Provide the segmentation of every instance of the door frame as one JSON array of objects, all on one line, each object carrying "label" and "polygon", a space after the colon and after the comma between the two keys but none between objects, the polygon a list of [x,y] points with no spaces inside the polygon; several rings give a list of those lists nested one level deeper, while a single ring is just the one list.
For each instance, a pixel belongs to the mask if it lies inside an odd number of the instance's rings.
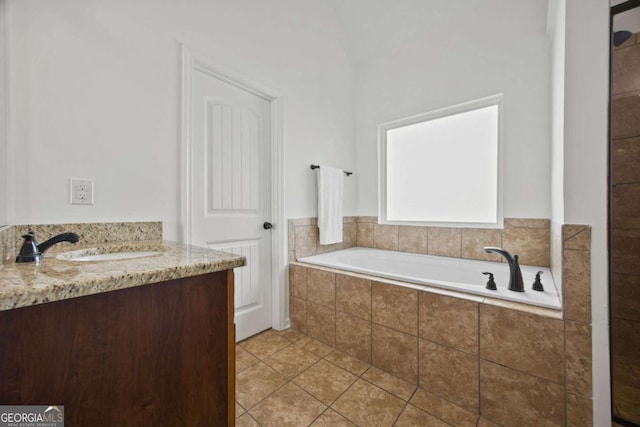
[{"label": "door frame", "polygon": [[271,252],[272,327],[279,330],[287,328],[285,313],[286,304],[285,285],[286,260],[284,254],[287,227],[284,216],[283,181],[283,96],[278,92],[260,83],[255,80],[225,66],[183,44],[181,44],[182,68],[181,83],[180,158],[180,213],[179,234],[184,244],[191,244],[192,220],[191,200],[192,184],[191,180],[192,166],[190,161],[193,148],[191,131],[192,79],[193,72],[197,70],[247,91],[267,100],[271,107],[271,146],[269,151],[271,155],[271,209],[269,221],[273,222]]}]

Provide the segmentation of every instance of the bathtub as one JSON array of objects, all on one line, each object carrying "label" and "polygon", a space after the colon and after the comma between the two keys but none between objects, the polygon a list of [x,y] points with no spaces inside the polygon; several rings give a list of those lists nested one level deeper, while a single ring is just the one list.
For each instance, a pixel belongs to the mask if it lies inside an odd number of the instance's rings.
[{"label": "bathtub", "polygon": [[[413,288],[425,288],[434,287],[554,309],[561,310],[561,300],[549,268],[533,266],[521,265],[521,269],[526,292],[515,292],[507,290],[510,274],[508,265],[504,263],[482,261],[364,248],[356,247],[298,259],[299,262],[399,281],[413,284]],[[531,289],[537,271],[543,271],[541,278],[545,289],[542,293]],[[490,272],[494,274],[498,290],[489,290],[485,288],[487,277],[483,272]]]}]

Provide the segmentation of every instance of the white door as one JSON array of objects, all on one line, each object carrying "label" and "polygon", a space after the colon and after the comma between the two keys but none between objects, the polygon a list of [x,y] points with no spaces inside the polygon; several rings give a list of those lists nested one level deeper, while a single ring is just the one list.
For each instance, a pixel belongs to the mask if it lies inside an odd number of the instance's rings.
[{"label": "white door", "polygon": [[191,240],[192,244],[243,255],[248,260],[245,267],[235,269],[235,306],[236,340],[240,340],[272,327],[271,283],[271,230],[265,229],[264,224],[270,222],[271,206],[270,194],[271,172],[270,154],[271,150],[271,105],[269,100],[194,68],[192,76],[192,149]]}]

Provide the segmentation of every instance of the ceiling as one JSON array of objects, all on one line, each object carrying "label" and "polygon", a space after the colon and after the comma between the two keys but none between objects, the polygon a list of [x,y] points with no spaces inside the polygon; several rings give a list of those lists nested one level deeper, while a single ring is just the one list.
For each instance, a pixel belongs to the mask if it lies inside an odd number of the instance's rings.
[{"label": "ceiling", "polygon": [[547,0],[352,0],[327,0],[333,7],[338,18],[344,29],[344,37],[354,59],[360,61],[419,37],[430,36],[438,38],[472,37],[477,31],[494,32],[498,36],[507,35],[511,31],[527,31],[544,35],[546,30]]}]

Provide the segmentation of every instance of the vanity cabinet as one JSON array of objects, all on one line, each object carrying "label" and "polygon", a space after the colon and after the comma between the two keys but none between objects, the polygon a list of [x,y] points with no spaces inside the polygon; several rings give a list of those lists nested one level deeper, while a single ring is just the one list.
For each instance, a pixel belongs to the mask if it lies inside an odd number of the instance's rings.
[{"label": "vanity cabinet", "polygon": [[211,426],[234,425],[235,375],[235,341],[233,319],[233,269],[15,309],[0,312],[0,404],[64,405],[66,426]]}]

